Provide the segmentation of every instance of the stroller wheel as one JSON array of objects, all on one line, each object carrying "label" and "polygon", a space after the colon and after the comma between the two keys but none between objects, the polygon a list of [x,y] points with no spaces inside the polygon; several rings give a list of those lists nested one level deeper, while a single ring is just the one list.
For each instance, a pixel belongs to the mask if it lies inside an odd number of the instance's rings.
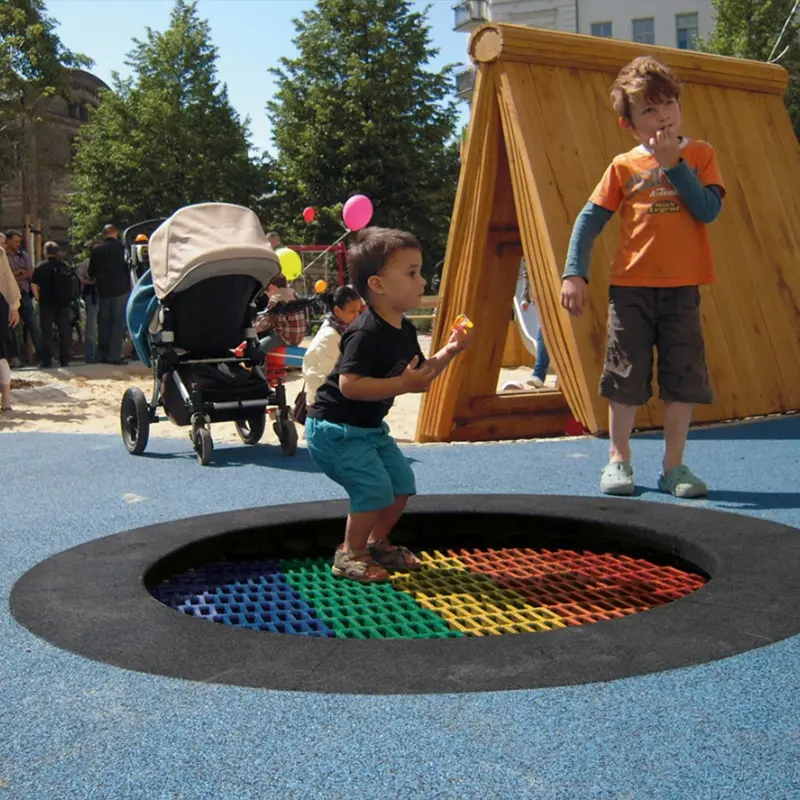
[{"label": "stroller wheel", "polygon": [[298,442],[298,435],[291,409],[285,406],[280,412],[276,421],[273,425],[273,429],[279,440],[284,455],[291,456],[296,454]]},{"label": "stroller wheel", "polygon": [[237,433],[244,444],[255,445],[260,441],[264,433],[266,425],[266,414],[263,412],[241,420],[236,420],[235,424]]},{"label": "stroller wheel", "polygon": [[121,430],[123,441],[129,453],[137,455],[144,452],[149,438],[150,414],[148,404],[144,394],[139,388],[133,387],[126,390],[123,396],[120,413]]},{"label": "stroller wheel", "polygon": [[213,450],[213,441],[209,430],[205,428],[199,428],[195,431],[194,438],[194,448],[201,465],[205,466],[210,464]]}]

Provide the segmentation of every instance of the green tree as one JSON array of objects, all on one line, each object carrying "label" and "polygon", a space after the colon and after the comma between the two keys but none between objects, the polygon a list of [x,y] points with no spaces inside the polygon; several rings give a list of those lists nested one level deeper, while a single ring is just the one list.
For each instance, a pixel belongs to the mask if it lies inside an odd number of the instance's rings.
[{"label": "green tree", "polygon": [[44,103],[57,94],[69,99],[69,68],[91,66],[91,60],[64,47],[55,31],[57,22],[48,16],[44,0],[1,0],[0,5],[0,186],[18,178],[21,183],[24,212],[36,217],[40,209],[36,208],[38,192],[34,191],[34,184],[55,179],[55,174],[45,174],[52,165],[47,163],[46,154],[38,144],[48,139],[48,121],[43,113]]},{"label": "green tree", "polygon": [[168,28],[162,33],[146,28],[146,41],[135,41],[126,63],[132,68],[132,76],[124,80],[114,73],[113,92],[106,92],[101,104],[81,131],[73,163],[73,192],[70,199],[71,235],[76,245],[86,243],[107,221],[123,226],[139,220],[170,215],[179,207],[198,202],[230,202],[249,206],[264,189],[265,168],[250,157],[249,120],[241,120],[229,101],[227,90],[216,78],[217,49],[211,43],[208,22],[198,17],[196,2],[176,1]]},{"label": "green tree", "polygon": [[[278,90],[267,105],[278,155],[275,176],[278,191],[263,210],[267,223],[284,231],[287,239],[329,242],[341,235],[341,204],[354,193],[365,193],[375,206],[374,224],[410,229],[424,245],[427,273],[443,257],[459,172],[459,158],[456,131],[457,110],[452,88],[454,65],[433,73],[426,68],[437,52],[431,45],[426,13],[413,12],[407,0],[318,0],[316,7],[295,21],[297,58],[283,59],[274,73]],[[313,205],[321,212],[314,226],[305,227],[297,220],[304,205]]]},{"label": "green tree", "polygon": [[800,19],[796,13],[795,0],[712,0],[714,12],[715,25],[709,36],[699,41],[698,49],[712,53],[760,61],[775,60],[789,72],[789,86],[784,98],[796,135],[800,135]]}]

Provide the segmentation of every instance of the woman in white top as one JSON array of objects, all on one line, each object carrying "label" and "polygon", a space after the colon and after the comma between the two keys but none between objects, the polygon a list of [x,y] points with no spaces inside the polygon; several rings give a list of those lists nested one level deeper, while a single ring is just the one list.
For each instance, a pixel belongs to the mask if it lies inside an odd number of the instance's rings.
[{"label": "woman in white top", "polygon": [[320,297],[328,304],[329,310],[325,320],[307,349],[303,360],[302,371],[305,382],[306,406],[312,405],[315,399],[316,392],[333,369],[340,354],[339,348],[342,334],[362,310],[362,300],[354,289],[349,286],[342,286],[332,293],[327,293]]},{"label": "woman in white top", "polygon": [[16,350],[11,331],[19,322],[19,309],[21,298],[19,287],[11,269],[3,246],[5,242],[5,235],[0,234],[0,411],[11,411],[10,394],[11,374],[9,361],[15,356]]}]

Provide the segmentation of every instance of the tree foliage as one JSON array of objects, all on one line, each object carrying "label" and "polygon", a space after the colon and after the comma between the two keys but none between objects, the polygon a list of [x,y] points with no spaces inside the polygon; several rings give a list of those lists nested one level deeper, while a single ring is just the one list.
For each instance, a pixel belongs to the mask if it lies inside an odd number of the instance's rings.
[{"label": "tree foliage", "polygon": [[86,243],[109,220],[121,227],[143,219],[167,216],[183,205],[201,202],[228,202],[252,206],[256,197],[266,189],[267,168],[250,157],[248,120],[241,120],[230,103],[225,85],[220,85],[216,75],[217,49],[211,44],[209,24],[198,16],[196,2],[176,0],[168,27],[163,33],[147,28],[145,41],[136,40],[126,62],[133,72],[127,80],[113,75],[113,91],[105,93],[101,104],[81,131],[73,164],[73,192],[70,199],[71,235],[76,244]]},{"label": "tree foliage", "polygon": [[780,56],[777,62],[789,71],[789,87],[784,98],[796,135],[800,135],[800,18],[796,12],[780,36],[784,25],[789,19],[796,0],[712,0],[714,12],[715,25],[710,35],[698,43],[699,49],[707,52],[765,62]]},{"label": "tree foliage", "polygon": [[43,0],[3,0],[0,4],[0,187],[11,176],[15,177],[34,160],[34,154],[29,151],[35,141],[34,128],[42,135],[47,122],[42,112],[45,101],[57,94],[69,98],[69,68],[91,66],[91,60],[82,54],[72,52],[64,46],[56,32],[56,20],[49,17]]},{"label": "tree foliage", "polygon": [[[297,58],[281,60],[279,68],[273,70],[278,90],[268,106],[278,156],[274,169],[276,192],[262,208],[266,223],[283,231],[284,239],[329,242],[342,234],[341,204],[354,193],[365,193],[375,205],[374,224],[410,229],[423,243],[428,271],[443,256],[459,171],[458,146],[455,137],[457,111],[453,93],[453,65],[434,73],[426,67],[438,52],[432,48],[425,13],[414,12],[407,0],[319,0],[314,8],[295,21]],[[314,205],[319,211],[318,221],[309,229],[298,218],[305,205]]]}]

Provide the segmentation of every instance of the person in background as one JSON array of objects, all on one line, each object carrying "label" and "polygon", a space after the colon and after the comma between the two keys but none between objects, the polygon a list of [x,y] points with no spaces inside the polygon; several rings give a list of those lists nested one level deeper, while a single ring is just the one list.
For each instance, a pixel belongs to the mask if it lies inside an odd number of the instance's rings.
[{"label": "person in background", "polygon": [[[77,272],[82,288],[82,298],[85,310],[84,349],[85,363],[92,363],[96,361],[96,351],[98,320],[99,302],[97,293],[96,280],[88,275],[88,269],[91,258],[87,257],[77,266]],[[92,242],[91,250],[101,244],[99,237]]]},{"label": "person in background", "polygon": [[[544,340],[541,322],[537,328],[536,341],[536,359],[531,378],[526,381],[526,386],[536,389],[546,388],[545,383],[550,364],[550,358]],[[523,294],[520,305],[522,310],[526,312],[532,300],[530,294],[530,283],[524,258],[521,264],[521,275],[523,279]]]},{"label": "person in background", "polygon": [[4,247],[5,241],[5,235],[0,232],[0,411],[5,412],[11,411],[10,399],[11,377],[10,362],[16,352],[12,330],[19,324],[19,308],[21,300],[21,296],[18,283],[10,267]]},{"label": "person in background", "polygon": [[306,405],[313,405],[317,390],[333,370],[339,355],[341,338],[346,329],[358,316],[362,309],[362,301],[357,292],[350,286],[341,286],[332,293],[326,293],[320,296],[328,307],[328,312],[323,323],[309,345],[303,359],[302,372],[305,383]]},{"label": "person in background", "polygon": [[271,247],[275,250],[279,249],[282,245],[281,244],[281,240],[278,232],[274,231],[270,231],[267,235],[267,240]]},{"label": "person in background", "polygon": [[292,303],[298,299],[297,293],[289,286],[285,276],[279,272],[269,283],[265,289],[268,300],[265,312],[257,317],[256,328],[259,335],[259,344],[264,353],[286,345],[293,346],[299,345],[305,336],[308,323],[306,308],[283,311],[276,306],[283,303]]},{"label": "person in background", "polygon": [[5,249],[12,272],[17,281],[21,296],[21,303],[19,307],[19,314],[32,340],[36,355],[40,357],[41,343],[41,337],[38,317],[36,311],[33,292],[30,281],[33,273],[33,266],[29,257],[22,249],[22,234],[16,230],[8,230],[6,234],[6,240]]},{"label": "person in background", "polygon": [[99,300],[98,317],[98,361],[114,364],[124,364],[128,361],[121,357],[122,340],[125,332],[127,300],[131,290],[131,278],[125,259],[117,228],[112,224],[107,224],[103,230],[104,242],[92,250],[87,274],[96,280],[96,287]]},{"label": "person in background", "polygon": [[39,308],[41,324],[41,368],[52,367],[53,325],[57,325],[58,330],[60,365],[65,368],[69,365],[71,342],[70,307],[75,295],[76,283],[74,270],[61,259],[59,246],[56,242],[48,241],[44,247],[45,259],[35,267],[31,282],[39,287]]}]

